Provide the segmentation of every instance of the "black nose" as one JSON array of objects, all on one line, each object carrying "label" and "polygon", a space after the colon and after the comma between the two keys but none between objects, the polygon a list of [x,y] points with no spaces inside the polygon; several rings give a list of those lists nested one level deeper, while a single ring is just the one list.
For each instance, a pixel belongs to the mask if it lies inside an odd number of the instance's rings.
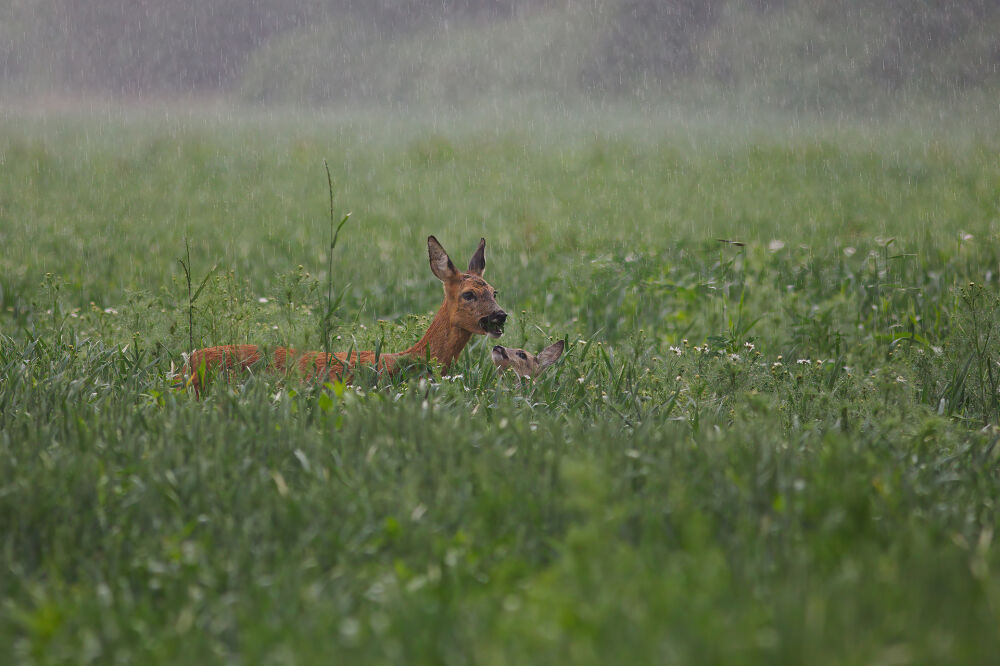
[{"label": "black nose", "polygon": [[489,320],[496,323],[504,324],[507,317],[507,313],[501,310],[490,315]]},{"label": "black nose", "polygon": [[504,347],[499,345],[497,345],[493,347],[493,352],[495,352],[499,354],[502,358],[507,358],[507,356],[506,351]]}]

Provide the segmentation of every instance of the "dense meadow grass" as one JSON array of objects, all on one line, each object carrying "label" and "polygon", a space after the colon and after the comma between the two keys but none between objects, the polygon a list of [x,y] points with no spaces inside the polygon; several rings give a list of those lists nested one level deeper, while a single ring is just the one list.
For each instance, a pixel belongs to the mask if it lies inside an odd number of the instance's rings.
[{"label": "dense meadow grass", "polygon": [[[89,116],[8,113],[0,127],[0,663],[319,663],[812,663],[988,663],[1000,652],[1000,556],[993,544],[1000,498],[1000,316],[996,307],[1000,254],[1000,133],[918,126],[741,125],[664,116],[624,121],[597,114],[489,123],[428,117],[189,113],[155,116],[136,112]],[[492,342],[476,338],[451,372],[319,386],[264,374],[216,384],[202,401],[172,386],[188,346],[246,342],[320,348],[328,276],[336,298],[333,347],[401,349],[417,339],[442,298],[425,256],[430,233],[462,264],[485,235],[488,277],[512,318],[502,343],[536,350],[556,338],[569,342],[562,361],[533,383],[496,376],[487,356]],[[324,157],[333,175],[336,215],[352,211],[326,275],[329,216]],[[189,328],[184,239],[188,239],[196,288],[208,274]]]}]

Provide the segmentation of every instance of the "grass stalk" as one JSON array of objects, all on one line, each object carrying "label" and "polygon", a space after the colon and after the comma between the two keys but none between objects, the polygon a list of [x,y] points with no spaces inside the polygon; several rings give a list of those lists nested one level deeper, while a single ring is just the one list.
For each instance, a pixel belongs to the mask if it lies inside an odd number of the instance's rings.
[{"label": "grass stalk", "polygon": [[325,310],[321,323],[321,334],[325,358],[331,359],[331,320],[333,313],[340,303],[343,293],[338,297],[336,305],[333,300],[333,261],[334,253],[341,230],[351,216],[350,212],[346,213],[337,225],[334,210],[334,193],[331,174],[327,160],[323,160],[328,182],[329,203],[330,235],[327,262],[327,301]]}]

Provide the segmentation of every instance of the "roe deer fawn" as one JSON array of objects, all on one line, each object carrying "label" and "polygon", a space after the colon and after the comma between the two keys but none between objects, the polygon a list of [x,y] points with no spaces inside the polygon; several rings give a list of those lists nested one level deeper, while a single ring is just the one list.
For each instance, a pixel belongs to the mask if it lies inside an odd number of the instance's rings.
[{"label": "roe deer fawn", "polygon": [[[459,355],[473,334],[484,334],[494,338],[501,337],[507,315],[498,305],[495,299],[497,292],[482,277],[485,267],[485,238],[481,240],[469,263],[467,273],[457,270],[444,249],[433,235],[427,241],[431,271],[444,283],[444,300],[421,340],[403,352],[379,354],[377,371],[391,373],[397,369],[397,360],[406,357],[418,360],[430,356],[447,369]],[[301,352],[278,346],[271,355],[268,367],[281,372],[296,371],[311,379],[341,379],[350,383],[355,366],[374,366],[376,361],[375,351],[352,352],[350,356],[343,352],[328,355],[320,351]],[[256,345],[227,345],[201,349],[191,353],[184,370],[187,383],[192,384],[199,395],[212,371],[240,369],[247,369],[265,359],[265,351]]]},{"label": "roe deer fawn", "polygon": [[498,370],[503,371],[510,368],[518,377],[533,378],[546,368],[556,362],[564,351],[564,340],[560,340],[545,348],[536,356],[522,349],[510,348],[499,345],[494,346],[492,350],[492,359]]}]

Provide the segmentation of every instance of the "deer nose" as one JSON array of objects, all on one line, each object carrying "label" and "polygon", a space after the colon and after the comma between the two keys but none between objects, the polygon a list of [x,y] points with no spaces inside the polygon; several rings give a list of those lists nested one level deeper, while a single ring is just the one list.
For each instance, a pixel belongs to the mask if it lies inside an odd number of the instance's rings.
[{"label": "deer nose", "polygon": [[492,351],[499,355],[503,358],[507,358],[506,350],[502,345],[497,345],[493,347]]},{"label": "deer nose", "polygon": [[507,313],[501,310],[492,314],[491,314],[489,318],[491,322],[494,322],[503,325],[505,322],[507,317]]}]

